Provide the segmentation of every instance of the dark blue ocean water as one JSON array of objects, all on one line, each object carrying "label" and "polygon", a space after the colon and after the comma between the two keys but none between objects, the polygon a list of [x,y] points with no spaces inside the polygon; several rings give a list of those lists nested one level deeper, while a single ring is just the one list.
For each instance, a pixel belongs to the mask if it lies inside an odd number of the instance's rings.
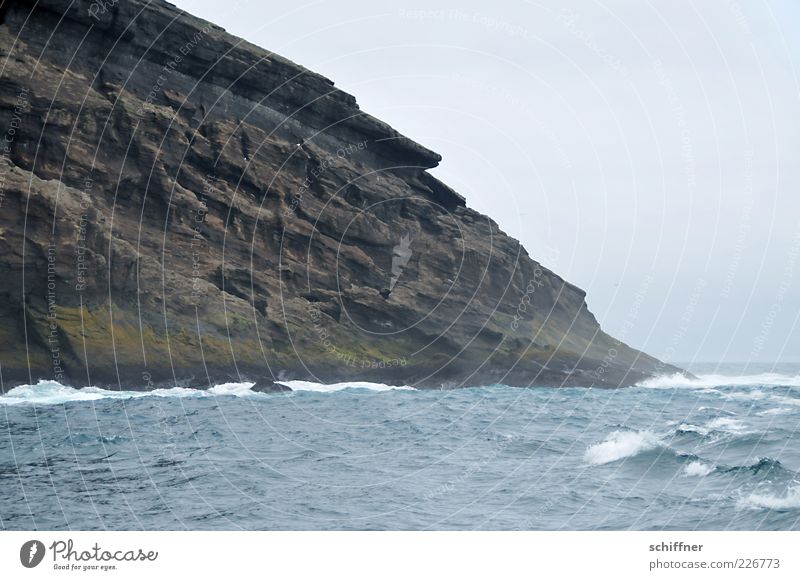
[{"label": "dark blue ocean water", "polygon": [[446,391],[384,390],[294,384],[307,390],[283,394],[251,393],[246,384],[220,386],[209,392],[174,389],[149,394],[71,389],[51,382],[19,388],[0,398],[0,529],[482,529],[715,529],[783,530],[800,528],[800,367],[751,367],[694,367],[701,380],[662,378],[641,386],[619,390],[485,387]]}]

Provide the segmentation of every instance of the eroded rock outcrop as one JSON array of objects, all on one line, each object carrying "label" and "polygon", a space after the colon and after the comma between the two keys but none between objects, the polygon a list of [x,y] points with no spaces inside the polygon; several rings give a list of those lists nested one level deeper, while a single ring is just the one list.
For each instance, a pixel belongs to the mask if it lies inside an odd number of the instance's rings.
[{"label": "eroded rock outcrop", "polygon": [[255,379],[266,389],[273,379],[368,380],[430,387],[485,384],[617,386],[669,367],[606,336],[586,306],[583,292],[536,262],[489,218],[470,209],[463,198],[428,173],[441,157],[360,110],[353,98],[324,77],[230,35],[163,2],[124,1],[11,0],[0,10],[0,130],[5,130],[0,221],[0,360],[4,387],[52,377],[74,385],[98,384],[142,388],[173,382],[202,387],[221,380]]}]

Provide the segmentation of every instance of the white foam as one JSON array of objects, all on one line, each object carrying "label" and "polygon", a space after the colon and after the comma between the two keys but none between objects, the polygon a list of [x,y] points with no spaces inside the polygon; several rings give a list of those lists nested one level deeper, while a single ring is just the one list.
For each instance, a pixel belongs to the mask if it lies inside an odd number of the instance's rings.
[{"label": "white foam", "polygon": [[292,380],[290,381],[275,381],[279,384],[290,387],[294,391],[308,391],[322,393],[327,393],[339,391],[347,389],[364,389],[374,391],[407,390],[417,390],[409,386],[393,386],[380,383],[362,382],[347,382],[331,384],[326,384],[306,381]]},{"label": "white foam", "polygon": [[783,407],[779,407],[777,408],[773,408],[762,411],[757,413],[757,415],[765,416],[776,415],[781,415],[790,414],[796,411],[792,409]]},{"label": "white foam", "polygon": [[689,476],[704,477],[713,471],[714,467],[701,461],[693,461],[684,466],[684,475]]},{"label": "white foam", "polygon": [[95,387],[75,388],[63,385],[57,382],[41,380],[36,385],[23,385],[12,389],[4,395],[0,396],[0,405],[21,405],[26,404],[49,405],[55,405],[73,402],[82,402],[115,399],[123,400],[143,397],[194,398],[229,395],[241,397],[259,394],[250,390],[255,383],[249,382],[220,384],[206,390],[179,387],[155,389],[151,391],[141,391],[109,390]]},{"label": "white foam", "polygon": [[780,496],[768,494],[762,494],[754,493],[743,499],[739,502],[740,507],[759,508],[763,508],[779,510],[794,509],[800,509],[800,487],[793,487],[788,490],[786,495]]},{"label": "white foam", "polygon": [[724,386],[800,386],[800,375],[787,375],[776,373],[765,373],[750,375],[734,376],[714,374],[701,375],[696,378],[691,378],[681,373],[669,374],[649,378],[637,383],[637,386],[645,388],[664,389],[686,388],[691,389],[705,389]]},{"label": "white foam", "polygon": [[742,392],[734,392],[725,394],[724,396],[729,399],[736,400],[754,401],[766,399],[768,395],[764,391],[758,390],[754,391]]},{"label": "white foam", "polygon": [[41,380],[35,385],[22,385],[12,389],[0,398],[0,404],[8,405],[31,404],[61,404],[76,401],[92,401],[110,398],[129,398],[137,394],[124,391],[111,391],[90,387],[83,389],[77,389],[63,385],[57,382]]},{"label": "white foam", "polygon": [[700,435],[705,436],[709,434],[709,430],[706,428],[691,424],[682,423],[678,426],[678,430],[684,432],[689,432],[696,433]]},{"label": "white foam", "polygon": [[658,437],[653,433],[649,431],[632,432],[628,431],[614,431],[602,442],[589,447],[586,452],[585,458],[589,463],[597,465],[605,464],[625,458],[634,456],[643,451],[657,447],[659,443]]},{"label": "white foam", "polygon": [[[145,397],[194,398],[218,396],[257,397],[265,395],[252,390],[254,382],[234,382],[218,384],[206,390],[181,387],[163,388],[145,391],[109,390],[95,387],[73,388],[54,381],[41,380],[36,385],[23,385],[12,389],[4,395],[0,396],[0,405],[21,405],[25,404],[52,405],[83,401],[94,401],[106,399],[129,399]],[[405,390],[416,390],[408,386],[393,386],[379,383],[359,382],[338,383],[329,385],[304,381],[285,381],[278,383],[288,386],[296,391],[333,392],[348,389],[366,389],[374,391]]]},{"label": "white foam", "polygon": [[168,397],[175,398],[190,397],[202,397],[209,396],[210,391],[204,390],[181,387],[175,387],[171,388],[166,388],[156,389],[145,392],[127,392],[134,396],[145,396]]},{"label": "white foam", "polygon": [[712,430],[717,430],[739,432],[745,428],[742,422],[736,419],[725,417],[719,417],[707,423],[706,428]]},{"label": "white foam", "polygon": [[214,395],[231,396],[246,396],[254,393],[251,388],[256,384],[253,382],[242,382],[238,383],[224,383],[216,385],[209,389],[209,393]]},{"label": "white foam", "polygon": [[789,397],[782,396],[778,395],[774,395],[770,397],[770,400],[780,404],[786,404],[794,406],[800,406],[800,399]]}]

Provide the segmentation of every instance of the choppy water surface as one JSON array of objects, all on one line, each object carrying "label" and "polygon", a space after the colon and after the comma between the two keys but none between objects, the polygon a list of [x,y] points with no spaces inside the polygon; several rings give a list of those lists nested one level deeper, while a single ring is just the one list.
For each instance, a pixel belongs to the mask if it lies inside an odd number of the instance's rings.
[{"label": "choppy water surface", "polygon": [[208,392],[174,389],[144,393],[75,390],[51,382],[18,388],[0,398],[0,529],[779,529],[800,529],[800,368],[707,368],[698,381],[666,377],[615,392],[593,389],[518,389],[496,386],[433,392],[365,384],[323,385],[294,383],[295,393],[254,394],[247,384],[220,385]]}]

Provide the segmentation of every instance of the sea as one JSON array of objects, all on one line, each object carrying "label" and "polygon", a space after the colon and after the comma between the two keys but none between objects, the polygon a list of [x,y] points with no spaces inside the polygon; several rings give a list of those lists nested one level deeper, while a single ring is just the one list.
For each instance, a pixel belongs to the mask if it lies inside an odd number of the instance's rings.
[{"label": "sea", "polygon": [[797,530],[800,524],[800,364],[692,364],[696,380],[673,375],[653,378],[634,387],[612,390],[581,388],[514,388],[498,385],[434,391],[367,383],[322,384],[291,381],[292,393],[253,393],[250,383],[224,383],[206,391],[172,387],[147,393],[71,387],[48,381],[14,388],[0,398],[0,529],[17,530]]}]

